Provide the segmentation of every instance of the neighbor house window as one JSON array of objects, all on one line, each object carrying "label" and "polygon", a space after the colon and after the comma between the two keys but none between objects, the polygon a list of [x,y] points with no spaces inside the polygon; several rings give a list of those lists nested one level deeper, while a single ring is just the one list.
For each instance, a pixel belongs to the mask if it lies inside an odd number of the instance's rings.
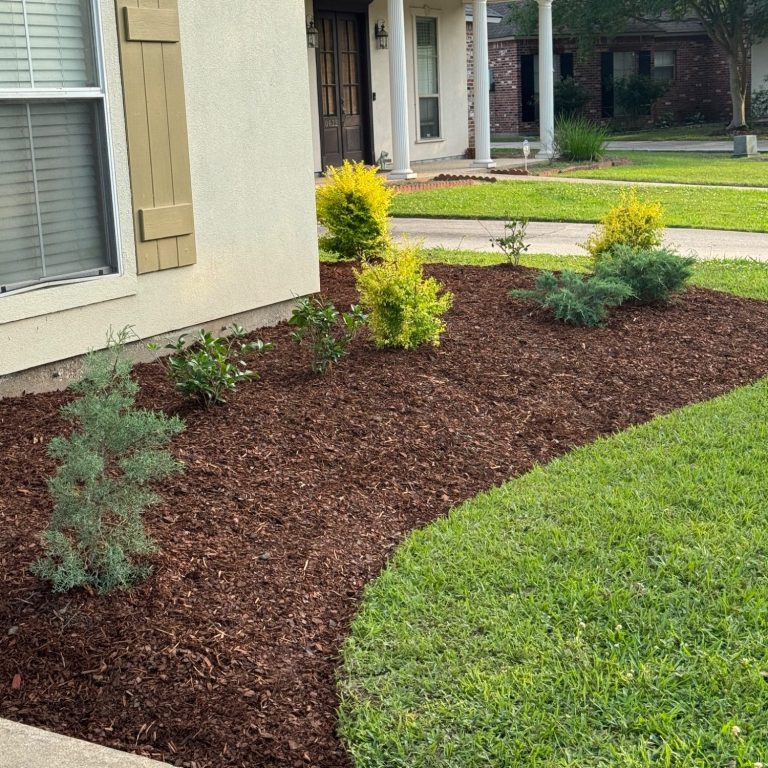
[{"label": "neighbor house window", "polygon": [[108,273],[114,262],[112,214],[106,142],[106,108],[91,0],[1,0],[0,5],[0,293],[39,284]]},{"label": "neighbor house window", "polygon": [[668,82],[674,80],[675,76],[675,51],[660,51],[654,53],[653,72],[653,77],[655,80]]},{"label": "neighbor house window", "polygon": [[438,34],[437,18],[432,17],[416,17],[417,82],[418,88],[419,134],[421,141],[440,137],[441,128],[440,121]]}]

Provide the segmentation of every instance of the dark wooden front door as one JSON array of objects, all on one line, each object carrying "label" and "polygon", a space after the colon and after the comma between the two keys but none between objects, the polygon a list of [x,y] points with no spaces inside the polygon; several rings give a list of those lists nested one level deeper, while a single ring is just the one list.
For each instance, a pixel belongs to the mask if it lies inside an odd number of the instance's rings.
[{"label": "dark wooden front door", "polygon": [[318,68],[323,168],[341,165],[343,160],[358,161],[367,161],[366,147],[368,132],[369,100],[365,74],[365,40],[363,36],[364,18],[357,14],[329,12],[321,12],[317,20],[320,36],[318,52]]}]

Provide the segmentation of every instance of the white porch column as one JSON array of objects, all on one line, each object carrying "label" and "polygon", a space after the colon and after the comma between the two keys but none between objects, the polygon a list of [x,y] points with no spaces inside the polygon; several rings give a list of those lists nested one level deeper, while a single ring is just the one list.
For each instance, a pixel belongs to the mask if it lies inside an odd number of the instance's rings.
[{"label": "white porch column", "polygon": [[495,167],[495,163],[491,158],[490,94],[489,59],[488,44],[487,0],[474,0],[473,15],[474,61],[474,105],[475,127],[475,158],[474,165],[489,168]]},{"label": "white porch column", "polygon": [[405,0],[388,0],[389,32],[389,54],[393,156],[393,169],[389,176],[395,179],[410,179],[416,176],[410,166],[410,149],[406,55],[404,5]]},{"label": "white porch column", "polygon": [[554,51],[552,9],[552,0],[538,0],[539,8],[539,79],[540,137],[541,147],[537,157],[545,159],[551,159],[555,156],[554,139],[555,120],[554,115]]}]

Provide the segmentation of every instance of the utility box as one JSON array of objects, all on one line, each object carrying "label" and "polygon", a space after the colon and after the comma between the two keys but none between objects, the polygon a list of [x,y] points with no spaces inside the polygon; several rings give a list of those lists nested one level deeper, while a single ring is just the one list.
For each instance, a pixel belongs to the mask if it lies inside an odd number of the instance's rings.
[{"label": "utility box", "polygon": [[758,156],[758,144],[756,135],[738,135],[734,137],[734,150],[733,155],[736,157],[743,157]]}]

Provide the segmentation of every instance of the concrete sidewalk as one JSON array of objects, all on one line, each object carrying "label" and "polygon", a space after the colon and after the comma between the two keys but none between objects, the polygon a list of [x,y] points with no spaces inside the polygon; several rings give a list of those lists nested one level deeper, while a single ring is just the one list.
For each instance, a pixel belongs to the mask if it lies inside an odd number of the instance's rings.
[{"label": "concrete sidewalk", "polygon": [[[716,152],[733,153],[733,141],[725,140],[697,141],[660,140],[662,141],[608,141],[607,150],[624,151],[642,151]],[[523,141],[513,142],[493,142],[491,148],[522,149]],[[768,140],[759,140],[758,145],[759,152],[768,152]],[[530,145],[533,156],[539,147],[539,140],[531,140]]]},{"label": "concrete sidewalk", "polygon": [[[504,221],[490,221],[441,219],[395,218],[392,222],[392,232],[399,239],[408,238],[421,241],[429,248],[443,247],[453,250],[494,251],[489,238],[504,234]],[[768,262],[768,234],[712,230],[683,229],[669,228],[666,233],[665,244],[678,250],[684,254],[690,254],[702,259],[753,259]],[[594,229],[594,224],[547,222],[529,222],[527,230],[527,242],[531,244],[529,253],[536,254],[571,255],[586,254],[580,246]]]},{"label": "concrete sidewalk", "polygon": [[136,756],[5,720],[0,720],[0,768],[164,768],[172,768],[168,765]]}]

